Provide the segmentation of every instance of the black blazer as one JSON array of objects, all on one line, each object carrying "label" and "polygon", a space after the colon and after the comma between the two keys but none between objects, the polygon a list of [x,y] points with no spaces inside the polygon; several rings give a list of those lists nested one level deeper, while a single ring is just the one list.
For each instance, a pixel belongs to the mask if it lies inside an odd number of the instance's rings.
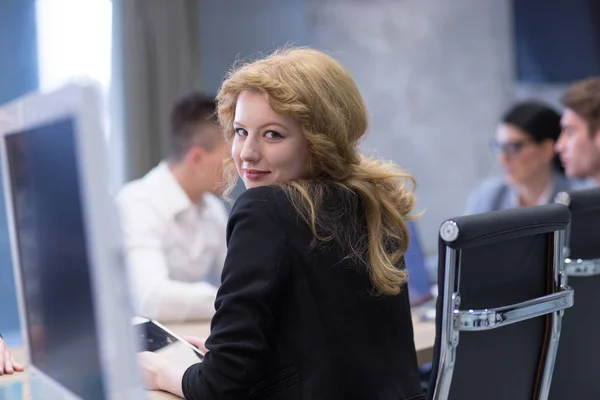
[{"label": "black blazer", "polygon": [[[245,191],[234,205],[227,228],[228,252],[216,301],[216,309],[206,346],[209,350],[203,362],[190,367],[184,374],[182,388],[186,399],[199,400],[250,399],[296,400],[321,399],[327,400],[378,399],[409,400],[424,399],[419,381],[410,308],[406,289],[398,296],[372,296],[369,275],[356,262],[345,257],[349,253],[338,243],[330,242],[329,246],[309,250],[312,234],[307,225],[303,223],[283,191],[275,187],[261,187]],[[343,229],[348,216],[340,196],[328,194],[322,210],[338,210],[333,216]]]}]

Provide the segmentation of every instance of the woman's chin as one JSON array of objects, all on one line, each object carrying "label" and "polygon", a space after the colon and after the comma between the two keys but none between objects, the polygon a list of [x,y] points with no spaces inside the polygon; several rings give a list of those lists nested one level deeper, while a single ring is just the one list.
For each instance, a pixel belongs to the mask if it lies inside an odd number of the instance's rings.
[{"label": "woman's chin", "polygon": [[505,174],[505,180],[508,185],[512,185],[519,184],[520,181],[514,176],[510,174]]},{"label": "woman's chin", "polygon": [[243,181],[246,189],[250,189],[259,187],[266,186],[269,184],[263,181],[255,181],[244,179]]}]

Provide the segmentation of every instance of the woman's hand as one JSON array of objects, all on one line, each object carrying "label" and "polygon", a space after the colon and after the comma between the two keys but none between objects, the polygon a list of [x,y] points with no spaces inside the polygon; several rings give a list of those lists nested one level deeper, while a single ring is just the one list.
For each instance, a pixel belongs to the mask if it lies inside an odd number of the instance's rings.
[{"label": "woman's hand", "polygon": [[209,351],[205,348],[205,343],[206,339],[205,338],[201,338],[194,336],[183,336],[182,334],[181,338],[188,342],[197,348],[204,354]]},{"label": "woman's hand", "polygon": [[167,360],[155,353],[146,351],[138,354],[138,361],[141,371],[142,378],[144,386],[149,390],[162,390],[160,386],[160,378],[163,373],[163,369],[167,367]]},{"label": "woman's hand", "polygon": [[0,375],[7,374],[13,374],[16,370],[16,372],[20,372],[24,370],[24,367],[16,362],[10,353],[8,347],[2,338],[0,338]]},{"label": "woman's hand", "polygon": [[146,351],[138,354],[138,363],[140,367],[143,383],[148,390],[160,390],[169,392],[181,397],[183,397],[182,380],[185,372],[188,366],[176,364],[171,361],[162,355]]}]

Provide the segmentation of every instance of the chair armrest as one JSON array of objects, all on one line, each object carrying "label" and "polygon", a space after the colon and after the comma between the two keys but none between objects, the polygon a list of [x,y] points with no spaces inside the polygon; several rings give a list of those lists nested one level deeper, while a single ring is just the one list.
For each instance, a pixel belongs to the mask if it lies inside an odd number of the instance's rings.
[{"label": "chair armrest", "polygon": [[568,286],[561,286],[560,291],[556,293],[512,305],[495,308],[480,310],[454,310],[454,327],[460,331],[477,331],[490,330],[540,316],[563,310],[572,307],[574,303],[574,290]]},{"label": "chair armrest", "polygon": [[600,259],[583,260],[579,259],[573,260],[566,257],[564,265],[565,274],[568,276],[589,276],[600,275]]}]

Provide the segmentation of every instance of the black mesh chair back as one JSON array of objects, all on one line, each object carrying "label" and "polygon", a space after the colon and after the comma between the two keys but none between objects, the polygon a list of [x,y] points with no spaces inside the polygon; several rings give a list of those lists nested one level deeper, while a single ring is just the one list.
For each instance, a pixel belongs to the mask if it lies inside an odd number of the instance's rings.
[{"label": "black mesh chair back", "polygon": [[441,226],[439,244],[438,286],[439,290],[436,320],[436,337],[429,399],[442,400],[518,400],[547,399],[557,349],[562,311],[573,304],[573,291],[561,283],[561,271],[563,264],[563,246],[565,231],[571,217],[566,206],[551,204],[461,217],[445,221]]},{"label": "black mesh chair back", "polygon": [[571,214],[571,222],[567,230],[567,239],[565,251],[565,272],[567,284],[575,290],[576,304],[565,314],[562,325],[560,344],[551,387],[550,400],[573,399],[600,399],[600,377],[597,366],[600,359],[600,347],[598,343],[600,336],[600,187],[581,191],[565,192],[558,194],[556,201],[569,207]]}]

